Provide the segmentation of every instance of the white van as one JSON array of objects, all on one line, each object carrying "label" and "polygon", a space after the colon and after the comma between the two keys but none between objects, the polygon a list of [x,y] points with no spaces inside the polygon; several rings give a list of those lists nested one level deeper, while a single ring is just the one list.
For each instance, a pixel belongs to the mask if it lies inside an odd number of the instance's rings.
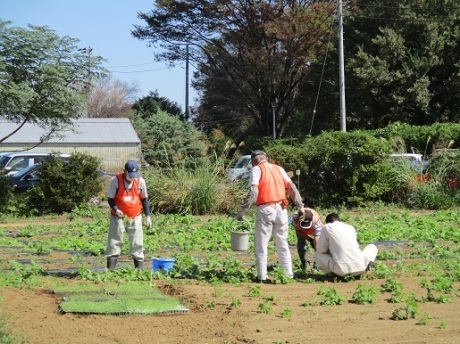
[{"label": "white van", "polygon": [[0,155],[0,174],[10,176],[21,170],[25,168],[33,165],[37,163],[41,163],[47,161],[51,155],[56,155],[64,159],[70,159],[70,154],[53,153],[49,152],[43,152],[23,151],[21,152],[10,152]]},{"label": "white van", "polygon": [[422,154],[410,153],[395,153],[390,155],[390,158],[394,161],[399,159],[403,159],[411,163],[411,165],[418,169],[424,170],[428,166],[429,162],[428,160],[424,160]]},{"label": "white van", "polygon": [[233,168],[229,168],[227,171],[227,176],[230,181],[233,181],[237,179],[248,179],[249,177],[249,172],[252,167],[251,160],[251,155],[243,155],[236,163]]}]

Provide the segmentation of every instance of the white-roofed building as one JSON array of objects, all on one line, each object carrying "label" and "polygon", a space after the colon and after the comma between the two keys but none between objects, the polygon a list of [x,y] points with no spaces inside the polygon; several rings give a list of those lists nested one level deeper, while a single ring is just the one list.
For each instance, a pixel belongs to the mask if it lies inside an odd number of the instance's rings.
[{"label": "white-roofed building", "polygon": [[[74,125],[74,131],[68,131],[60,132],[58,137],[53,138],[32,149],[31,151],[45,151],[65,153],[81,152],[91,155],[100,159],[103,168],[109,171],[118,171],[122,169],[126,160],[132,159],[142,163],[141,141],[128,118],[80,118],[72,121]],[[1,143],[0,144],[0,152],[11,151],[21,151],[37,144],[42,136],[46,134],[45,130],[36,125],[27,123],[16,133]],[[18,128],[18,124],[0,119],[0,138],[3,138]]]}]

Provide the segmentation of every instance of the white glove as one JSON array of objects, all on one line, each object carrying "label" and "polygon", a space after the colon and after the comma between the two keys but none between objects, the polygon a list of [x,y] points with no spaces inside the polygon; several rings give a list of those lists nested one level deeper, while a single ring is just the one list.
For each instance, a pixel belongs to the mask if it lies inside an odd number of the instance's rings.
[{"label": "white glove", "polygon": [[147,216],[146,219],[146,225],[147,229],[151,229],[152,225],[151,217],[149,216]]},{"label": "white glove", "polygon": [[124,216],[124,213],[120,210],[119,209],[117,210],[116,211],[117,216],[121,218],[122,217]]},{"label": "white glove", "polygon": [[237,212],[236,217],[236,218],[238,221],[242,221],[244,220],[244,216],[246,213],[246,211],[242,208]]}]

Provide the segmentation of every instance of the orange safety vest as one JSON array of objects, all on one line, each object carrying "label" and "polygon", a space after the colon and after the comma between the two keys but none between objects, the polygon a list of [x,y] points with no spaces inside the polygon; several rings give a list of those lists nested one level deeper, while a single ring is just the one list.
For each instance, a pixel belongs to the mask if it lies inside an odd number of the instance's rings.
[{"label": "orange safety vest", "polygon": [[304,208],[305,211],[309,210],[313,213],[313,218],[311,226],[307,228],[301,228],[300,226],[300,222],[298,219],[295,224],[295,229],[298,235],[303,238],[307,240],[307,236],[313,236],[314,234],[314,229],[319,220],[321,226],[322,224],[318,212],[311,208],[305,207]]},{"label": "orange safety vest", "polygon": [[290,183],[284,179],[281,173],[280,168],[278,165],[270,163],[266,161],[262,161],[258,165],[261,170],[261,177],[259,181],[258,188],[258,195],[256,203],[258,205],[262,205],[267,203],[276,202],[286,201],[286,188],[289,188]]},{"label": "orange safety vest", "polygon": [[[142,203],[140,197],[139,182],[139,178],[135,178],[132,183],[132,186],[130,190],[126,190],[123,176],[123,172],[117,175],[118,181],[118,189],[114,199],[117,207],[128,217],[133,218],[141,214],[142,210]],[[111,209],[111,212],[114,216],[117,213]]]}]

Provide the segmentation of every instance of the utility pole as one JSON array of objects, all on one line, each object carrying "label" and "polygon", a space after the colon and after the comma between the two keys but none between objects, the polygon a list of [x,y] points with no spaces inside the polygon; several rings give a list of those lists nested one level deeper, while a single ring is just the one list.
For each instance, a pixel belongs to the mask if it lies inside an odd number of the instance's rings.
[{"label": "utility pole", "polygon": [[78,49],[78,51],[80,51],[84,53],[87,53],[87,85],[84,86],[85,90],[87,94],[90,93],[92,83],[91,66],[91,53],[93,49],[89,46],[87,47]]},{"label": "utility pole", "polygon": [[186,44],[186,79],[185,102],[185,121],[189,121],[189,44]]},{"label": "utility pole", "polygon": [[274,101],[271,102],[272,110],[272,137],[274,141],[276,138],[276,129],[275,112],[276,102]]},{"label": "utility pole", "polygon": [[338,0],[338,12],[339,46],[339,86],[340,108],[340,127],[342,131],[346,132],[346,114],[345,93],[345,87],[344,64],[343,31],[343,19],[342,4],[342,0]]}]

